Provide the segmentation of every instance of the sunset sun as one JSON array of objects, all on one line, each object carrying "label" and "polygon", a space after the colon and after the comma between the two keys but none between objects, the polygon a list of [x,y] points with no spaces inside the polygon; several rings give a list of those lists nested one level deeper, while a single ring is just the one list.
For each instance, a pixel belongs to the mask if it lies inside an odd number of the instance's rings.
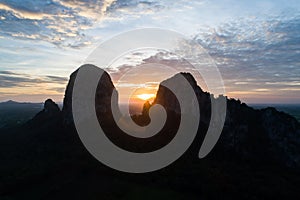
[{"label": "sunset sun", "polygon": [[147,100],[156,96],[153,94],[148,94],[144,93],[146,94],[141,94],[137,95],[138,98],[142,100]]}]

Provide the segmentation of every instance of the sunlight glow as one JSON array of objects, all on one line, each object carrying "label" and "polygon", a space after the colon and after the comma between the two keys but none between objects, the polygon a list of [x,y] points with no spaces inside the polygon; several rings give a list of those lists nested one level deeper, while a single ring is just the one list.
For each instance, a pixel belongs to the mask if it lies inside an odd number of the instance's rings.
[{"label": "sunlight glow", "polygon": [[147,100],[156,96],[153,94],[140,94],[136,96],[138,97],[138,98],[143,100]]}]

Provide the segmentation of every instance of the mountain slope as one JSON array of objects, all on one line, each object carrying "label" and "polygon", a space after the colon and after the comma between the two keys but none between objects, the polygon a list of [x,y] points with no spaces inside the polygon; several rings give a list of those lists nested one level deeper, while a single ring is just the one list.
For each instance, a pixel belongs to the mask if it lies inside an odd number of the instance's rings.
[{"label": "mountain slope", "polygon": [[[188,199],[272,199],[276,198],[299,199],[300,176],[299,163],[299,123],[291,116],[271,108],[256,110],[234,99],[227,99],[227,115],[224,129],[218,142],[212,152],[205,158],[200,160],[197,156],[210,119],[210,99],[212,95],[201,90],[192,76],[186,73],[183,74],[194,89],[202,112],[197,137],[186,153],[177,161],[166,168],[152,173],[140,174],[128,174],[115,171],[105,166],[93,158],[87,151],[80,141],[73,123],[71,102],[72,86],[76,76],[76,72],[71,75],[66,91],[62,112],[52,100],[47,100],[44,105],[44,109],[32,119],[19,128],[12,130],[0,138],[0,195],[1,199],[16,199],[20,198],[31,199],[135,199]],[[169,142],[176,133],[180,119],[180,114],[175,96],[161,85],[154,103],[160,103],[167,108],[168,119],[164,128],[158,136],[145,140],[137,140],[123,134],[111,118],[110,99],[114,87],[107,72],[98,85],[97,94],[95,98],[98,115],[107,116],[106,120],[99,122],[104,128],[108,137],[115,143],[126,149],[137,152],[147,152],[160,147]],[[134,118],[138,123],[145,122],[147,111],[152,105],[146,105],[143,114]],[[179,82],[175,86],[179,91],[184,90]]]}]

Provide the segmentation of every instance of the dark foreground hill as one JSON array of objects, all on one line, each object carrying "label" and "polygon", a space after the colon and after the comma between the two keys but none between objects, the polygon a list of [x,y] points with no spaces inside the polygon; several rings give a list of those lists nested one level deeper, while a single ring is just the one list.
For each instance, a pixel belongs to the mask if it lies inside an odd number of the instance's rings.
[{"label": "dark foreground hill", "polygon": [[[200,146],[205,135],[210,119],[210,107],[212,95],[201,90],[192,76],[186,73],[182,74],[189,82],[195,91],[201,111],[198,134],[192,145],[181,158],[166,168],[155,172],[143,174],[129,174],[116,171],[104,166],[90,155],[80,141],[73,123],[71,100],[73,86],[77,71],[71,76],[67,87],[62,112],[52,100],[47,100],[44,105],[44,109],[20,128],[8,130],[0,136],[0,199],[169,199],[299,199],[300,175],[300,126],[297,120],[289,115],[272,108],[256,110],[237,100],[227,98],[227,109],[225,126],[218,142],[212,152],[202,160],[197,157]],[[106,72],[99,82],[95,99],[98,118],[105,115],[105,120],[98,120],[111,141],[123,148],[135,152],[148,152],[162,147],[170,141],[176,133],[180,119],[180,111],[177,100],[167,88],[160,86],[154,103],[159,103],[166,108],[168,116],[165,126],[157,136],[147,139],[137,139],[124,134],[116,125],[112,117],[110,106],[110,99],[114,86],[109,76]],[[147,112],[152,105],[146,104],[142,115],[131,117],[139,124],[144,125],[149,123]],[[184,90],[179,82],[173,83],[179,91]],[[165,81],[173,82],[173,77]]]}]

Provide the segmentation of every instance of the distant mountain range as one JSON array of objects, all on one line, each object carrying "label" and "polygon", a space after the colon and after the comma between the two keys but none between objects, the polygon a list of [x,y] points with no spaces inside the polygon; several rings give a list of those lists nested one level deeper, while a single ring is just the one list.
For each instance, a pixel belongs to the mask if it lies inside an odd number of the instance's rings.
[{"label": "distant mountain range", "polygon": [[276,110],[287,113],[290,115],[291,115],[297,119],[300,123],[300,104],[250,104],[250,106],[256,109],[263,109],[268,107],[272,107],[276,108]]},{"label": "distant mountain range", "polygon": [[23,124],[33,117],[38,112],[43,108],[43,103],[23,103],[15,102],[10,100],[10,101],[0,103],[0,128],[6,128],[18,126]]},{"label": "distant mountain range", "polygon": [[[19,127],[1,130],[7,134],[0,134],[0,158],[1,162],[0,171],[0,197],[4,199],[24,198],[35,199],[132,199],[136,198],[153,199],[270,199],[278,198],[283,199],[299,199],[300,175],[300,124],[294,117],[270,107],[258,110],[254,109],[236,99],[227,99],[227,109],[225,125],[220,138],[212,152],[205,158],[200,160],[197,155],[210,121],[211,110],[210,108],[212,95],[202,90],[197,84],[193,76],[188,73],[181,73],[191,85],[195,92],[201,112],[201,118],[199,122],[199,128],[195,141],[185,154],[176,162],[164,169],[155,172],[137,175],[118,172],[107,167],[98,162],[90,155],[82,144],[75,130],[72,113],[72,93],[77,70],[71,76],[67,86],[62,110],[50,99],[46,100],[43,109],[31,119]],[[115,88],[108,73],[104,73],[98,84],[95,99],[97,116],[103,129],[110,140],[122,148],[134,152],[149,152],[160,148],[170,142],[176,133],[180,119],[180,107],[176,98],[168,89],[160,84],[154,103],[158,103],[165,107],[167,112],[167,120],[165,125],[159,133],[151,138],[137,139],[123,133],[117,126],[113,119],[110,105],[112,92]],[[136,123],[142,125],[149,123],[148,111],[152,105],[148,103],[144,106],[142,114],[131,116]],[[172,82],[175,76],[165,81],[171,82],[179,93],[184,90],[179,82]]]}]

